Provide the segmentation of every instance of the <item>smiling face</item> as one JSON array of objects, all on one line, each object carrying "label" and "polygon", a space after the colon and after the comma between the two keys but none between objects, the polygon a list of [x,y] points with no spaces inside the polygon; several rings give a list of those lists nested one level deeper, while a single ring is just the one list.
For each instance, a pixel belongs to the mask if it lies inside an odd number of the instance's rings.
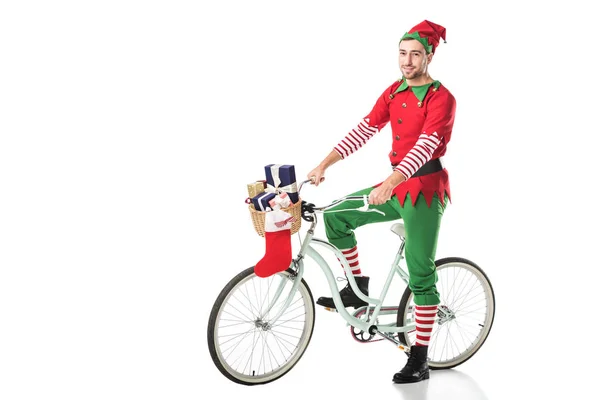
[{"label": "smiling face", "polygon": [[423,45],[417,40],[404,39],[400,42],[399,51],[399,65],[404,77],[408,80],[417,80],[420,78],[427,76],[427,66],[431,61],[433,54],[427,54]]}]

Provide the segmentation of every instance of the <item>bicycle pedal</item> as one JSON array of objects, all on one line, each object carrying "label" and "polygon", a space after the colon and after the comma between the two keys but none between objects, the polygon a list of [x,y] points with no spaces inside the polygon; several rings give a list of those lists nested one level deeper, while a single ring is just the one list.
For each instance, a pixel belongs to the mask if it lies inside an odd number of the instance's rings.
[{"label": "bicycle pedal", "polygon": [[328,311],[337,313],[338,312],[336,308],[324,307],[323,308]]},{"label": "bicycle pedal", "polygon": [[402,345],[397,345],[397,347],[401,350],[406,353],[410,353],[410,348]]}]

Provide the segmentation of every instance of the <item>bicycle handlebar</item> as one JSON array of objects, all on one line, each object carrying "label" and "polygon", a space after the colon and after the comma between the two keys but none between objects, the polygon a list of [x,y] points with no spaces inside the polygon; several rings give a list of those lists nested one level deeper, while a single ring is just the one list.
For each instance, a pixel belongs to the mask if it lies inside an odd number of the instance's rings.
[{"label": "bicycle handlebar", "polygon": [[[336,205],[342,202],[352,200],[364,200],[364,206],[360,209],[367,209],[369,204],[367,194],[362,196],[347,196],[340,199],[334,201],[330,204],[325,206],[320,207],[316,207],[313,203],[306,203],[307,209],[305,210],[312,214],[316,211],[323,211]],[[300,183],[298,190],[299,195],[304,184],[305,184],[313,181],[309,179]],[[304,206],[303,209],[304,212]]]}]

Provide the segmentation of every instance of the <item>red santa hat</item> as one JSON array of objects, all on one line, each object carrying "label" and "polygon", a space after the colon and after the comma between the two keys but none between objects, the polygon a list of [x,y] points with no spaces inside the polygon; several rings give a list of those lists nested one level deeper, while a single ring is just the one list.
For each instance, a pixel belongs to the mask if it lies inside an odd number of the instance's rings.
[{"label": "red santa hat", "polygon": [[424,20],[403,35],[400,41],[401,41],[407,38],[411,38],[419,41],[425,48],[427,53],[435,53],[435,50],[439,43],[441,37],[445,43],[446,28],[442,26],[426,20]]}]

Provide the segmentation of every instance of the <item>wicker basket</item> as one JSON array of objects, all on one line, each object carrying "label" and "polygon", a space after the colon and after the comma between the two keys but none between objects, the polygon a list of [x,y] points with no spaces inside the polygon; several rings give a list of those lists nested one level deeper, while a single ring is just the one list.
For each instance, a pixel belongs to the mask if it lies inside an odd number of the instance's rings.
[{"label": "wicker basket", "polygon": [[[292,215],[296,219],[292,223],[291,230],[291,234],[295,234],[300,230],[302,218],[301,217],[301,204],[302,200],[300,198],[296,203],[291,206],[287,208],[282,208],[282,210]],[[256,231],[260,236],[264,237],[264,232],[265,216],[266,212],[261,211],[257,211],[252,204],[249,204],[249,209],[254,227]]]}]

